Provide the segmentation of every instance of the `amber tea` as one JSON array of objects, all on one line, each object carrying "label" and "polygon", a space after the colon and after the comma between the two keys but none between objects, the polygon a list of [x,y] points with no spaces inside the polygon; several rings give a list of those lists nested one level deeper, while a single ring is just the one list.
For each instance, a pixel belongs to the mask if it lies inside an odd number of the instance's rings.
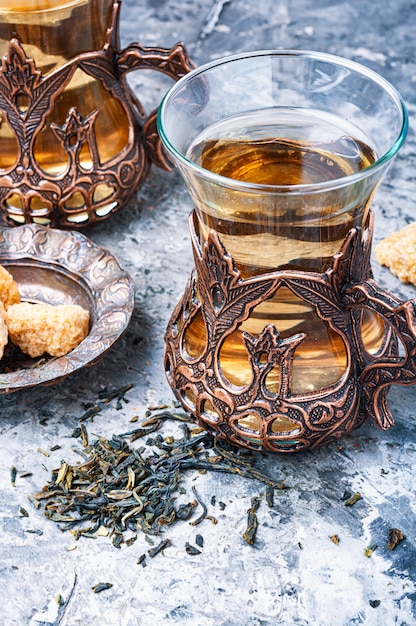
[{"label": "amber tea", "polygon": [[[339,180],[366,168],[376,160],[375,153],[362,137],[356,137],[346,123],[315,111],[267,110],[226,120],[205,130],[193,143],[186,156],[189,160],[224,178],[219,192],[217,179],[215,192],[209,177],[194,179],[190,190],[196,206],[201,238],[205,240],[210,229],[214,229],[244,277],[285,269],[324,272],[330,265],[332,257],[340,248],[349,230],[362,224],[367,212],[371,193],[354,185],[346,190],[342,187],[307,195],[301,192],[309,185]],[[247,321],[225,341],[221,353],[221,369],[226,378],[238,387],[248,384],[252,375],[242,337],[242,330],[257,336],[268,323],[272,322],[284,338],[304,331],[307,336],[295,352],[292,392],[301,393],[325,387],[339,380],[346,367],[346,351],[342,338],[319,319],[311,305],[301,300],[286,288],[280,288],[274,297],[257,306]],[[384,334],[384,326],[371,314],[366,312],[362,324],[362,335],[367,351],[377,352]],[[201,316],[194,321],[185,336],[185,347],[190,356],[197,356],[205,343],[205,332]],[[252,184],[252,192],[246,187],[244,192],[228,185],[226,178]],[[279,377],[277,371],[266,379],[270,391],[276,391]]]},{"label": "amber tea", "polygon": [[[113,0],[70,0],[66,2],[59,0],[0,0],[0,56],[7,54],[10,38],[17,38],[28,56],[33,59],[43,76],[80,54],[103,49],[106,39],[106,31],[110,24]],[[45,121],[45,126],[36,136],[34,154],[37,162],[44,172],[60,175],[69,167],[67,157],[51,125],[63,126],[71,108],[75,108],[85,118],[93,116],[99,102],[99,113],[93,121],[98,151],[101,163],[105,163],[120,152],[128,141],[128,119],[120,104],[104,89],[99,80],[78,69],[68,85],[58,97],[53,110]],[[8,123],[5,114],[1,113],[0,137],[2,148],[0,155],[0,168],[5,169],[13,166],[16,162],[19,148],[17,139]],[[86,171],[92,168],[92,156],[87,149],[80,156],[81,163]],[[24,93],[21,101],[24,108]]]},{"label": "amber tea", "polygon": [[[332,442],[361,425],[368,415],[384,429],[393,423],[385,397],[397,376],[411,376],[405,366],[398,368],[399,339],[406,345],[405,321],[392,322],[392,297],[374,281],[370,262],[373,221],[369,206],[383,176],[403,141],[407,130],[407,112],[398,91],[378,74],[354,62],[323,53],[292,50],[262,50],[217,59],[183,77],[166,95],[159,110],[158,127],[163,144],[181,173],[194,205],[189,224],[195,264],[182,297],[172,313],[165,335],[165,368],[167,379],[181,405],[208,431],[234,445],[265,451],[294,452]],[[399,305],[398,315],[406,315]],[[250,514],[256,515],[253,502]]]}]

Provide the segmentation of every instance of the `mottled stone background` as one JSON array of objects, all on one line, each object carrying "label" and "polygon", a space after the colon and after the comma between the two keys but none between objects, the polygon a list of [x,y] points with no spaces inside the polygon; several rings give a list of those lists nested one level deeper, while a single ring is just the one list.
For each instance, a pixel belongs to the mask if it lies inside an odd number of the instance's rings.
[{"label": "mottled stone background", "polygon": [[[81,538],[73,549],[75,541],[31,506],[26,496],[41,489],[62,459],[75,463],[74,441],[70,436],[86,403],[94,402],[102,388],[134,384],[121,411],[112,402],[87,426],[89,433],[106,437],[128,430],[133,415],[143,416],[149,406],[171,404],[173,398],[163,373],[163,335],[170,313],[182,293],[192,261],[186,218],[192,206],[178,174],[155,169],[129,206],[107,221],[84,230],[95,243],[111,250],[130,273],[135,282],[136,304],[131,323],[124,337],[93,367],[78,372],[55,386],[24,391],[0,397],[0,619],[2,626],[102,626],[145,626],[177,624],[191,626],[304,626],[391,625],[410,626],[416,623],[416,501],[414,471],[416,456],[416,388],[396,388],[390,394],[390,404],[398,424],[387,433],[368,423],[337,445],[294,457],[263,456],[258,465],[275,477],[284,479],[289,489],[277,493],[272,509],[263,500],[258,511],[259,527],[255,546],[250,546],[242,539],[251,497],[265,491],[261,484],[238,477],[191,473],[183,483],[189,492],[193,484],[219,523],[206,520],[196,528],[183,521],[165,530],[173,545],[143,568],[136,559],[149,548],[142,534],[132,546],[113,547],[109,537]],[[133,41],[167,47],[182,39],[197,64],[231,53],[259,48],[297,48],[331,52],[363,63],[390,79],[403,95],[410,113],[409,137],[374,200],[376,240],[414,220],[416,187],[414,126],[416,66],[416,3],[402,0],[353,0],[345,3],[332,0],[222,0],[123,0],[120,29],[122,47]],[[154,73],[138,72],[128,79],[148,111],[155,108],[171,82]],[[416,297],[415,287],[403,284],[374,262],[374,271],[382,286],[406,298]],[[391,527],[402,529],[406,539],[392,552],[385,547]],[[193,556],[185,552],[185,542],[193,542],[197,531],[205,537],[201,554]],[[341,499],[345,491],[362,493],[362,500],[347,508]],[[10,466],[33,474],[10,485]],[[92,586],[110,580],[113,588],[94,595]],[[45,458],[37,449],[49,450],[57,443],[62,447]],[[210,502],[213,495],[227,505],[223,511]],[[365,548],[378,545],[371,556],[365,556]],[[30,517],[19,516],[19,507],[27,508]],[[337,534],[338,546],[329,538]],[[59,593],[65,604],[55,602]]]}]

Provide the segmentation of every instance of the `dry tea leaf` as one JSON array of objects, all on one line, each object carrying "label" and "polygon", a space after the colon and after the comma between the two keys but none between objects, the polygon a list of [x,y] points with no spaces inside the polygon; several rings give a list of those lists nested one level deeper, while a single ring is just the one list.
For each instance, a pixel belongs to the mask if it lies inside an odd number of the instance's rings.
[{"label": "dry tea leaf", "polygon": [[403,532],[396,528],[391,528],[389,531],[388,536],[389,534],[389,540],[387,544],[387,549],[392,550],[396,548],[399,543],[405,539]]},{"label": "dry tea leaf", "polygon": [[10,469],[10,476],[11,484],[14,488],[16,484],[15,480],[16,482],[17,471],[15,466],[12,466]]},{"label": "dry tea leaf", "polygon": [[248,514],[247,521],[247,528],[243,534],[243,538],[248,544],[252,545],[255,543],[256,535],[258,527],[258,521],[256,513],[260,505],[261,499],[260,497],[253,497],[251,501],[251,506],[246,513]]},{"label": "dry tea leaf", "polygon": [[99,583],[92,587],[92,589],[94,592],[95,593],[99,593],[112,587],[114,585],[111,583],[106,582],[104,583]]},{"label": "dry tea leaf", "polygon": [[370,546],[366,547],[364,551],[364,555],[369,558],[370,557],[371,557],[374,552],[377,548],[377,545],[375,544],[371,544]]},{"label": "dry tea leaf", "polygon": [[200,550],[196,547],[192,545],[188,542],[186,542],[185,545],[185,549],[187,553],[187,554],[192,555],[192,556],[201,554],[201,550]]},{"label": "dry tea leaf", "polygon": [[[68,530],[77,540],[82,537],[112,536],[114,547],[121,547],[124,533],[142,531],[149,542],[149,535],[158,536],[164,527],[176,521],[188,520],[199,505],[201,514],[189,524],[195,526],[207,520],[217,524],[216,518],[208,514],[208,508],[193,485],[192,489],[195,499],[191,502],[177,503],[177,495],[186,493],[181,483],[185,471],[203,469],[230,474],[235,474],[260,481],[272,490],[286,488],[282,481],[277,481],[263,473],[255,467],[251,456],[235,455],[224,449],[205,431],[192,437],[186,423],[192,420],[186,415],[164,411],[146,420],[147,428],[142,423],[139,428],[107,439],[99,435],[90,443],[85,427],[74,429],[71,436],[81,438],[84,443],[88,443],[83,450],[76,450],[85,459],[82,464],[71,465],[62,460],[59,468],[53,470],[51,479],[35,497],[29,496],[30,501],[38,509],[44,502],[44,513],[49,520],[59,523],[61,530]],[[149,432],[160,428],[164,420],[179,420],[184,427],[184,436],[170,443],[160,434],[153,438],[148,437]],[[254,543],[256,528],[255,510],[258,506],[256,498],[250,510],[245,540]],[[139,449],[134,449],[125,441],[125,437],[137,436],[145,433],[147,437],[146,444]],[[117,391],[100,394],[100,401],[104,402],[106,398],[122,400],[129,386]],[[172,544],[167,539],[149,553],[150,558]],[[79,420],[90,418],[93,407],[84,407],[88,410]],[[152,447],[152,456],[145,453]],[[215,463],[210,462],[210,456],[215,457]],[[222,511],[225,504],[220,502],[219,506]],[[160,448],[160,455],[153,448]]]},{"label": "dry tea leaf", "polygon": [[346,500],[345,499],[344,505],[347,506],[352,506],[362,498],[361,494],[358,492],[356,492],[356,493]]}]

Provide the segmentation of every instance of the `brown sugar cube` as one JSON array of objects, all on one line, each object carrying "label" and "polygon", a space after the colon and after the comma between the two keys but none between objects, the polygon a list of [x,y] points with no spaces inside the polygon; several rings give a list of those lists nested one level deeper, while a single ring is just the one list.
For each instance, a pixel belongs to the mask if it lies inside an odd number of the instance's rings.
[{"label": "brown sugar cube", "polygon": [[10,304],[20,303],[20,295],[17,284],[10,273],[10,272],[0,265],[0,303],[1,301],[6,309]]},{"label": "brown sugar cube", "polygon": [[2,358],[4,353],[4,349],[8,342],[8,331],[6,323],[6,312],[4,306],[0,301],[0,359]]},{"label": "brown sugar cube", "polygon": [[377,260],[380,264],[388,267],[402,282],[411,283],[416,285],[416,222],[405,227],[399,231],[393,232],[380,242],[374,249],[374,253]]},{"label": "brown sugar cube", "polygon": [[8,307],[6,314],[6,319],[10,340],[24,352],[32,357],[42,356],[45,352],[52,356],[61,356],[70,352],[87,336],[89,328],[89,312],[78,305],[63,305],[35,304],[23,302]]}]

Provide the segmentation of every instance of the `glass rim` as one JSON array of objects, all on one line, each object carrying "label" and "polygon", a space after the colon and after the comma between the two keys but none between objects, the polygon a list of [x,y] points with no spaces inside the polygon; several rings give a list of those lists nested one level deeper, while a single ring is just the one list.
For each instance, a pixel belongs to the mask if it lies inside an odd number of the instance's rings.
[{"label": "glass rim", "polygon": [[[318,193],[326,190],[338,188],[366,178],[385,166],[390,162],[397,153],[404,141],[407,134],[409,123],[408,113],[404,100],[396,88],[386,79],[375,71],[360,63],[333,54],[308,50],[284,49],[257,50],[239,53],[222,57],[201,65],[181,77],[165,94],[159,106],[157,116],[157,126],[160,138],[165,147],[178,162],[199,175],[224,187],[231,187],[240,191],[268,193]],[[188,158],[172,144],[165,132],[163,120],[165,111],[170,101],[181,88],[185,84],[197,76],[222,65],[250,58],[263,56],[270,57],[282,56],[287,57],[300,57],[313,59],[349,69],[373,81],[383,88],[388,93],[402,115],[402,124],[399,133],[389,149],[372,163],[359,171],[336,179],[310,183],[304,183],[289,185],[258,184],[227,177],[204,168]]]}]

